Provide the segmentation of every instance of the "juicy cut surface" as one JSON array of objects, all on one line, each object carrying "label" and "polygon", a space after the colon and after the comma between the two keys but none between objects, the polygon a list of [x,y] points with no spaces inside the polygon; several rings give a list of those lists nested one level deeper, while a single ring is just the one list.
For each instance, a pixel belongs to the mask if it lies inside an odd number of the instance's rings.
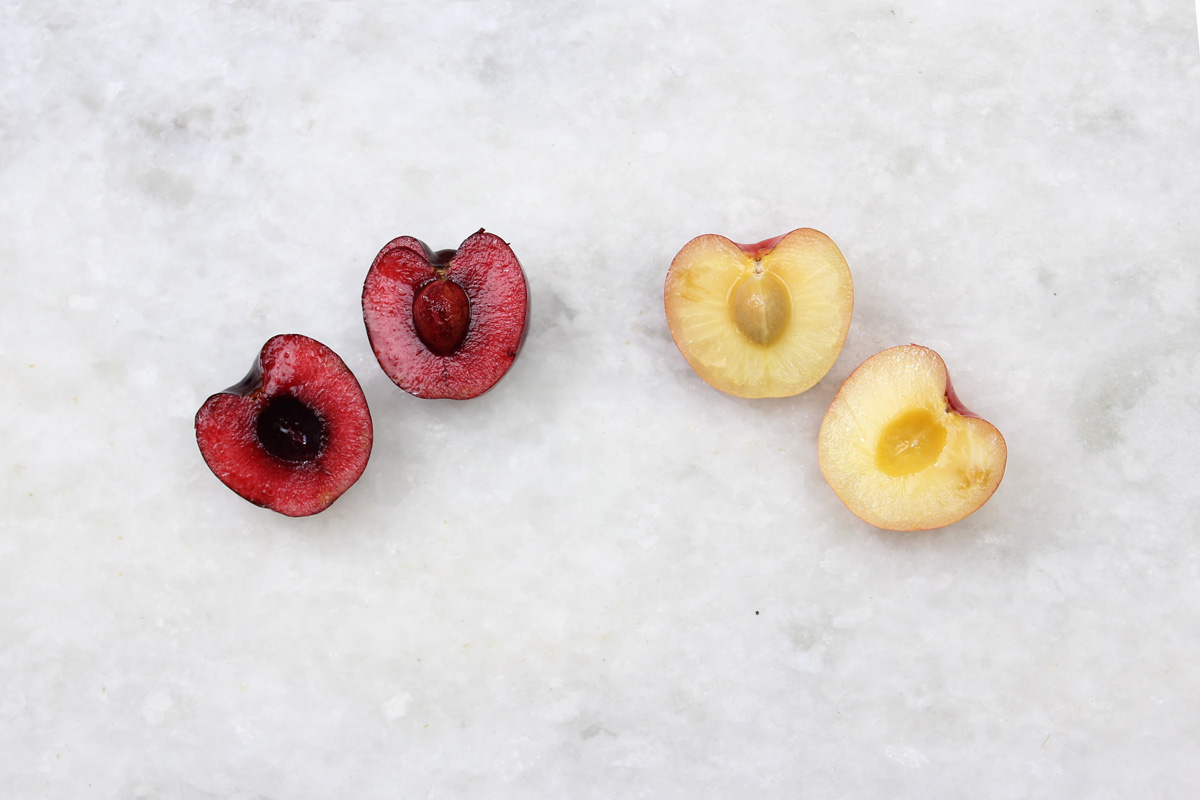
[{"label": "juicy cut surface", "polygon": [[362,297],[364,320],[371,346],[382,369],[397,386],[419,397],[469,399],[489,390],[507,373],[521,349],[526,329],[529,298],[524,272],[512,251],[501,238],[481,230],[464,241],[458,249],[433,252],[424,243],[412,237],[400,237],[385,245],[367,274]]},{"label": "juicy cut surface", "polygon": [[196,415],[195,430],[202,456],[215,475],[232,490],[251,502],[289,516],[305,516],[324,510],[356,482],[366,467],[373,444],[373,427],[365,397],[354,375],[330,348],[305,336],[292,334],[275,336],[266,343],[247,376],[236,385],[207,399]]},{"label": "juicy cut surface", "polygon": [[883,351],[864,362],[844,383],[822,422],[818,445],[820,467],[832,489],[857,516],[879,527],[900,530],[937,528],[954,522],[975,511],[993,494],[1003,475],[1007,453],[1003,437],[991,423],[959,411],[948,397],[948,378],[943,361],[934,351],[913,344]]},{"label": "juicy cut surface", "polygon": [[853,285],[848,266],[835,244],[826,235],[811,229],[800,229],[760,246],[741,246],[724,237],[710,234],[693,239],[676,256],[667,275],[664,293],[666,314],[673,338],[690,366],[713,387],[740,397],[784,397],[808,390],[827,373],[837,358],[848,331],[853,307]]}]

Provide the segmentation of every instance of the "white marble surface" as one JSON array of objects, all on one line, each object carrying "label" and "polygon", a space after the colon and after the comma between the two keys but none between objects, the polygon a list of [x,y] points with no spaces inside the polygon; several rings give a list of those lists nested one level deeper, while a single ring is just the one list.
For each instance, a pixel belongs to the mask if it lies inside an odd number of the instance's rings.
[{"label": "white marble surface", "polygon": [[[748,3],[350,3],[131,3],[8,2],[0,6],[0,470],[0,795],[9,798],[258,798],[1195,797],[1200,790],[1200,500],[1198,496],[1200,63],[1193,2]],[[818,227],[839,242],[854,272],[858,300],[848,344],[831,373],[813,391],[785,401],[742,402],[706,387],[671,343],[660,301],[665,268],[684,241],[708,231],[751,242],[801,226]],[[856,521],[823,483],[815,459],[817,425],[840,381],[870,353],[911,340],[940,350],[965,401],[1004,431],[1011,451],[1006,479],[991,503],[960,525],[923,535],[885,534]],[[363,382],[376,422],[375,452],[363,480],[322,516],[291,521],[237,499],[202,464],[191,421],[204,397],[238,380],[270,334],[301,331],[337,349]],[[400,233],[450,248],[482,225],[512,242],[533,288],[533,328],[517,366],[493,392],[470,403],[420,401],[395,390],[373,361],[361,320],[358,292],[376,250]]]}]

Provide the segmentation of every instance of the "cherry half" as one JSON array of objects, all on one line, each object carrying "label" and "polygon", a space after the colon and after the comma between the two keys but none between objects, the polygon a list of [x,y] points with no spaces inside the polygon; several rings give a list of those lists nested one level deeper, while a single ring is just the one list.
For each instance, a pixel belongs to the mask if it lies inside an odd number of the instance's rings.
[{"label": "cherry half", "polygon": [[268,339],[247,376],[237,384],[208,398],[198,411],[195,422],[197,441],[203,458],[214,474],[234,492],[253,503],[288,516],[306,516],[323,511],[359,479],[369,459],[373,440],[372,422],[365,397],[356,378],[339,356],[323,344],[300,334],[285,334]]},{"label": "cherry half", "polygon": [[522,347],[527,327],[529,296],[525,275],[515,255],[502,238],[481,229],[463,242],[457,250],[432,251],[425,243],[408,235],[390,241],[376,257],[365,280],[362,298],[364,321],[370,343],[382,369],[397,386],[416,396],[430,398],[472,399],[491,389],[508,371]]}]

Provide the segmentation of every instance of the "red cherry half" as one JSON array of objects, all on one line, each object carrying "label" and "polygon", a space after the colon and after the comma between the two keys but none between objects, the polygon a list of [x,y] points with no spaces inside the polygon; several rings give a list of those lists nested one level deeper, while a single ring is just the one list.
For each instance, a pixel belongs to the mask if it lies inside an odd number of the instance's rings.
[{"label": "red cherry half", "polygon": [[238,384],[208,398],[195,416],[196,437],[204,460],[218,478],[240,496],[253,503],[291,517],[313,515],[328,507],[361,477],[369,458],[373,440],[372,420],[360,384],[339,356],[326,346],[301,334],[278,335],[267,341],[247,376]]},{"label": "red cherry half", "polygon": [[481,230],[465,240],[457,250],[432,251],[423,241],[407,236],[391,240],[376,257],[365,280],[362,301],[364,320],[371,346],[383,370],[397,386],[418,397],[462,399],[477,397],[492,388],[508,371],[522,347],[527,325],[530,298],[524,273],[514,253],[501,238]]}]

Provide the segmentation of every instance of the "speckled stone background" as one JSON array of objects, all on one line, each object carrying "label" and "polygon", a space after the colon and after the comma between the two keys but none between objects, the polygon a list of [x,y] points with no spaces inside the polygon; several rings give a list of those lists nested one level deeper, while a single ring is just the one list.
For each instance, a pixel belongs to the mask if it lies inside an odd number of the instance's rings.
[{"label": "speckled stone background", "polygon": [[[1198,457],[1200,59],[1193,2],[844,3],[354,3],[130,3],[4,2],[0,11],[0,794],[7,798],[725,798],[1196,797],[1200,781],[1200,503]],[[813,391],[784,401],[746,402],[713,391],[690,371],[671,341],[662,310],[662,281],[674,252],[700,232],[754,242],[803,225],[822,229],[841,245],[856,279],[856,317],[840,361]],[[921,535],[879,532],[854,519],[823,482],[815,461],[816,428],[841,379],[872,352],[912,340],[940,351],[965,402],[1004,431],[1010,454],[1005,482],[984,509],[954,527]],[[337,349],[362,382],[375,417],[376,447],[364,478],[322,516],[292,521],[242,502],[205,469],[191,424],[203,398],[240,379],[269,335],[303,332]],[[396,234],[451,248],[481,225],[507,238],[525,266],[533,294],[533,322],[522,358],[495,391],[468,403],[420,401],[395,389],[376,365],[363,330],[358,294],[374,253]]]}]

